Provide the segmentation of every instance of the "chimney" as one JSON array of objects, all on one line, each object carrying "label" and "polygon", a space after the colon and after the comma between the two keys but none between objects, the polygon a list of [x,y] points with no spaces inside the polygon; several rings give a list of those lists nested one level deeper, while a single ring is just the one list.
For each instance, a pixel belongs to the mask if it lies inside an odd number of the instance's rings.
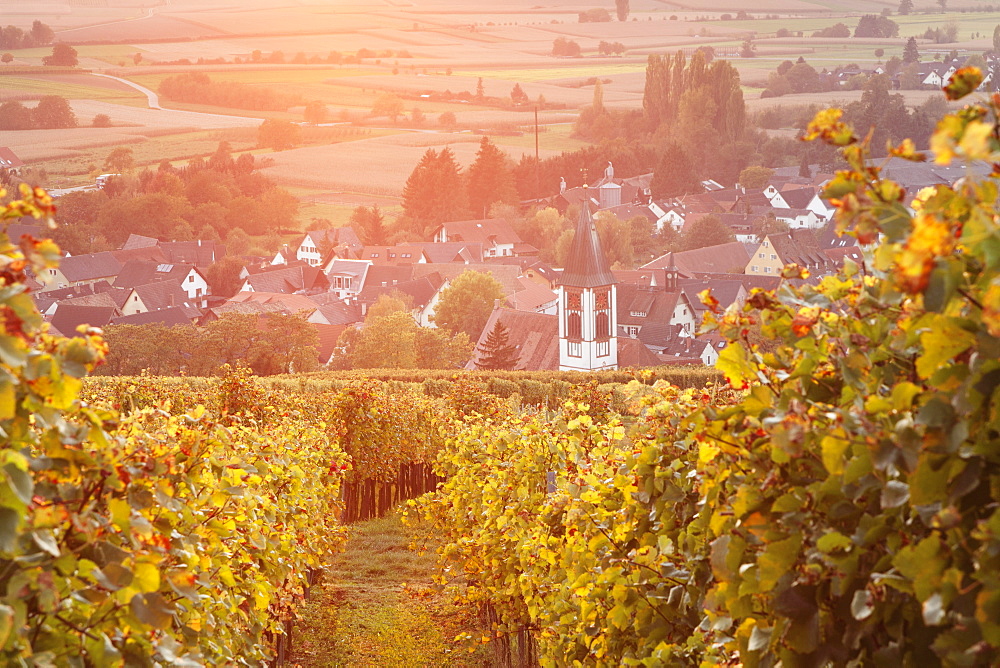
[{"label": "chimney", "polygon": [[168,295],[168,307],[174,307],[175,305],[175,299],[173,294]]}]

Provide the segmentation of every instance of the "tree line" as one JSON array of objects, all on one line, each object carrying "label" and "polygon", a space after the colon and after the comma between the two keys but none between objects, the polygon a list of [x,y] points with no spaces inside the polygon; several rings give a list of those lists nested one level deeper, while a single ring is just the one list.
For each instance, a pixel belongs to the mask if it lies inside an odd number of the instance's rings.
[{"label": "tree line", "polygon": [[178,168],[163,160],[155,170],[134,171],[131,150],[126,147],[109,155],[105,168],[123,172],[120,176],[109,180],[102,190],[70,193],[60,198],[59,226],[52,234],[61,247],[75,254],[94,252],[117,248],[133,233],[165,240],[224,240],[240,253],[250,250],[250,235],[275,234],[274,247],[278,246],[277,231],[294,227],[298,204],[293,196],[257,170],[258,165],[253,155],[245,153],[234,159],[227,142],[221,142],[216,152],[207,159],[197,158]]},{"label": "tree line", "polygon": [[77,127],[77,119],[68,102],[65,98],[55,95],[48,95],[40,98],[34,107],[27,107],[21,101],[12,100],[0,104],[0,130],[20,130],[43,129],[70,128]]},{"label": "tree line", "polygon": [[131,325],[127,324],[109,325],[103,329],[109,352],[104,364],[95,370],[95,375],[138,375],[144,371],[157,376],[176,376],[181,375],[204,376],[220,375],[226,365],[245,366],[258,375],[310,372],[318,369],[318,335],[315,328],[302,315],[273,313],[259,314],[225,314],[202,327],[178,325],[170,327],[160,324]]},{"label": "tree line", "polygon": [[55,36],[54,31],[47,25],[37,19],[33,21],[31,29],[26,31],[14,25],[7,25],[0,28],[0,49],[19,49],[36,47],[51,44]]},{"label": "tree line", "polygon": [[293,106],[302,104],[301,96],[282,93],[272,88],[251,85],[229,81],[214,81],[205,73],[187,73],[168,77],[162,81],[158,88],[159,94],[170,101],[200,104],[261,111],[284,111]]}]

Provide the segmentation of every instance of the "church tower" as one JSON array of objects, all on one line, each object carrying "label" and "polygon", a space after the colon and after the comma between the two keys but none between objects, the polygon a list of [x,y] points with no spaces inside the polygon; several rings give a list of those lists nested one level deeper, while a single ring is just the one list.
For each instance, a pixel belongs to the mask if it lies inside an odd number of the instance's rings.
[{"label": "church tower", "polygon": [[559,321],[560,370],[569,371],[612,370],[618,368],[617,351],[616,292],[615,280],[600,244],[598,233],[585,196],[581,204],[581,212],[568,258],[560,280],[558,305]]}]

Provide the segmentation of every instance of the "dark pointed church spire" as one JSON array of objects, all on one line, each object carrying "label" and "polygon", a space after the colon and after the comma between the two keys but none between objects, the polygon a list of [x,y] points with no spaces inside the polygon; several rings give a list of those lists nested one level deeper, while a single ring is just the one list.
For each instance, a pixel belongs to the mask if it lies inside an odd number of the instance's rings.
[{"label": "dark pointed church spire", "polygon": [[560,282],[564,286],[587,288],[610,285],[616,282],[602,248],[599,236],[589,206],[589,194],[584,185],[586,198],[581,202],[581,210],[575,234]]}]

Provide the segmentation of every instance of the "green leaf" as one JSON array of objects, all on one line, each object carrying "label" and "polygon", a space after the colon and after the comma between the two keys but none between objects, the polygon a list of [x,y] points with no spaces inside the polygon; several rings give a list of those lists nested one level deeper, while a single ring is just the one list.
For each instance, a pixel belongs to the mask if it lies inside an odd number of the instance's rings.
[{"label": "green leaf", "polygon": [[732,386],[739,387],[757,378],[757,369],[748,358],[746,349],[739,342],[731,342],[720,352],[715,367],[721,371]]},{"label": "green leaf", "polygon": [[920,334],[920,342],[924,352],[917,358],[916,369],[919,377],[926,380],[956,356],[970,348],[975,342],[975,335],[959,326],[954,320],[944,316],[937,316],[932,319],[928,328]]},{"label": "green leaf", "polygon": [[844,455],[850,446],[850,442],[843,438],[829,435],[822,437],[821,444],[822,460],[824,466],[830,475],[839,475],[843,473],[844,469]]},{"label": "green leaf", "polygon": [[0,383],[0,420],[5,420],[10,419],[16,416],[17,401],[16,400],[16,389],[13,383],[5,380]]},{"label": "green leaf", "polygon": [[853,545],[853,541],[848,537],[836,531],[830,531],[818,539],[817,544],[817,548],[822,552],[828,554],[837,551],[842,551],[850,549]]},{"label": "green leaf", "polygon": [[940,539],[933,535],[927,537],[915,545],[902,548],[892,561],[894,567],[911,582],[919,600],[924,601],[932,594],[939,583],[941,574],[947,565],[940,553]]},{"label": "green leaf", "polygon": [[759,583],[761,591],[768,591],[774,588],[780,578],[786,574],[798,558],[802,542],[802,536],[796,535],[786,539],[769,544],[758,560],[759,572]]},{"label": "green leaf", "polygon": [[15,548],[18,535],[18,528],[20,523],[21,517],[17,511],[10,508],[0,507],[0,551],[7,552],[13,552]]}]

